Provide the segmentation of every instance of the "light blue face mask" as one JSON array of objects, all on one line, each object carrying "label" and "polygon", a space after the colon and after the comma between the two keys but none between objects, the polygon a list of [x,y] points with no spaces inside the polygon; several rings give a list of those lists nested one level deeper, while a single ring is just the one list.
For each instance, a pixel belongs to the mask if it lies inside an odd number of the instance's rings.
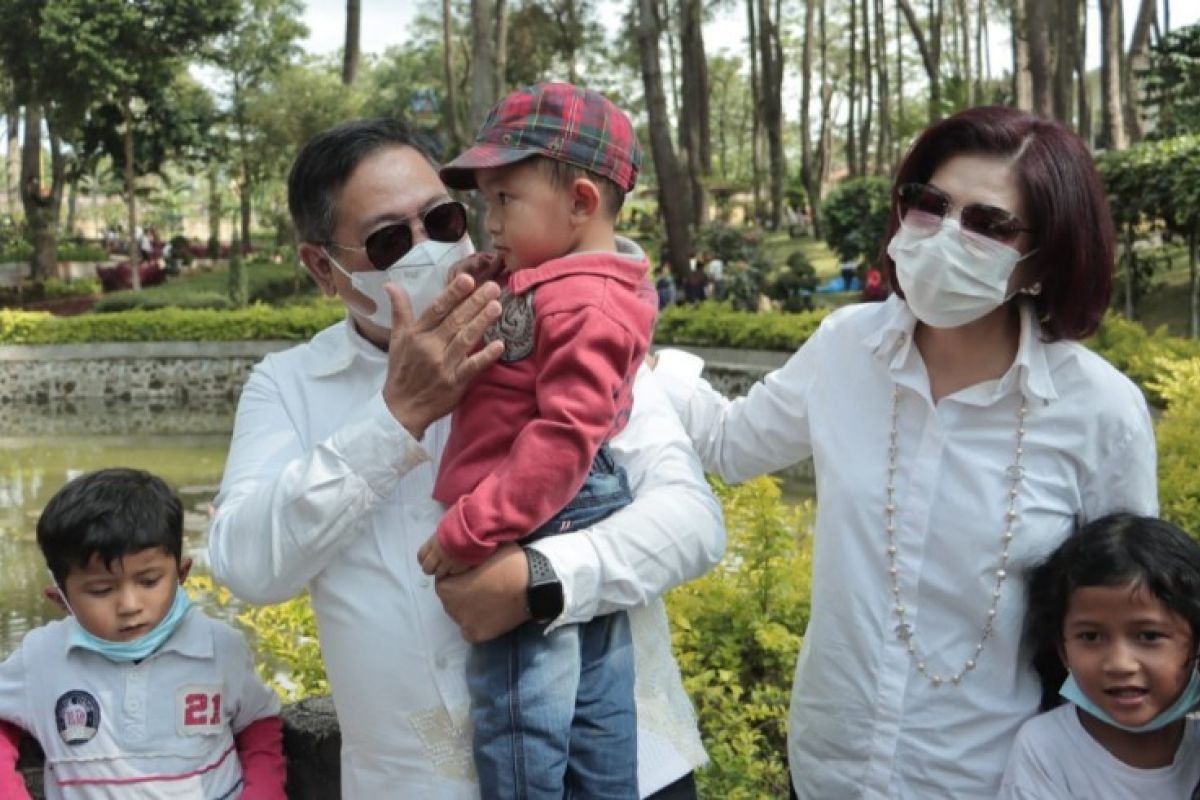
[{"label": "light blue face mask", "polygon": [[[78,647],[95,652],[115,662],[132,662],[144,659],[156,652],[177,629],[186,616],[192,604],[186,591],[181,585],[176,587],[175,595],[171,607],[165,617],[152,629],[138,638],[124,642],[116,642],[100,638],[87,631],[79,624],[72,609],[72,624],[69,636],[69,645]],[[60,590],[65,603],[66,597]]]},{"label": "light blue face mask", "polygon": [[1158,730],[1182,718],[1200,703],[1200,673],[1193,669],[1189,683],[1175,703],[1161,712],[1148,722],[1139,726],[1128,726],[1118,722],[1087,698],[1076,682],[1073,676],[1069,674],[1060,691],[1060,695],[1099,720],[1113,727],[1132,733],[1144,733]]}]

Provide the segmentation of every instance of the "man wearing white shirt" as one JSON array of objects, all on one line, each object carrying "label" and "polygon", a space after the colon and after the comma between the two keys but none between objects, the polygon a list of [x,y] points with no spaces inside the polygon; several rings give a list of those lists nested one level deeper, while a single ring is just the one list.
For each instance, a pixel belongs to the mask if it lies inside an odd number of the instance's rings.
[{"label": "man wearing white shirt", "polygon": [[429,498],[448,430],[448,416],[466,384],[499,356],[498,344],[474,350],[485,328],[499,315],[497,286],[460,275],[430,304],[413,260],[426,242],[465,242],[452,201],[405,127],[389,120],[349,122],[317,136],[302,149],[289,179],[289,204],[301,239],[300,256],[323,291],[346,302],[348,318],[295,349],[266,357],[244,388],[209,541],[212,569],[238,596],[255,603],[278,602],[309,588],[342,732],[342,791],[348,800],[396,797],[476,798],[479,792],[471,760],[464,667],[469,641],[486,641],[531,618],[567,625],[620,609],[629,609],[636,655],[640,795],[664,799],[695,797],[692,771],[706,759],[671,649],[661,592],[709,569],[725,547],[722,516],[681,427],[647,369],[636,379],[634,412],[624,433],[612,441],[613,453],[629,474],[636,502],[588,530],[522,548],[511,544],[478,569],[434,583],[419,569],[416,550],[435,528],[442,509]]}]

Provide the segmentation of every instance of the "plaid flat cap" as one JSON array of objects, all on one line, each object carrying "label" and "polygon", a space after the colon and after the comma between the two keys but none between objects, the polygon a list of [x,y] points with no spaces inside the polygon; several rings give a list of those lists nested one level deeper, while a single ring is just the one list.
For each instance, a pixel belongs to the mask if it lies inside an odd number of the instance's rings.
[{"label": "plaid flat cap", "polygon": [[474,170],[509,165],[533,156],[542,156],[570,164],[611,180],[626,193],[634,187],[642,158],[642,152],[629,117],[600,93],[566,83],[540,83],[511,93],[491,110],[477,134],[474,145],[441,168],[438,173],[445,184],[454,189],[476,189]]}]

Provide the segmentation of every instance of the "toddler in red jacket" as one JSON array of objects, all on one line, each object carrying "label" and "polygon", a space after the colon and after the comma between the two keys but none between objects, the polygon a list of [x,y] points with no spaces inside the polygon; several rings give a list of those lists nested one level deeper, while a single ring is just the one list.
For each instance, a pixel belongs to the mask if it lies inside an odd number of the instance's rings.
[{"label": "toddler in red jacket", "polygon": [[[502,360],[475,381],[456,410],[434,488],[434,498],[448,506],[436,532],[419,551],[422,569],[441,578],[482,563],[503,543],[568,533],[603,519],[633,500],[624,471],[614,462],[606,444],[630,418],[633,380],[648,348],[657,309],[645,255],[633,243],[614,234],[615,217],[637,177],[642,154],[628,117],[599,93],[563,83],[543,83],[508,95],[490,112],[472,147],[441,169],[440,176],[449,187],[478,190],[487,201],[486,227],[504,264],[502,314],[485,338],[504,341]],[[504,637],[477,647],[468,662],[475,759],[484,797],[561,797],[566,787],[584,787],[589,796],[637,798],[632,649],[628,621],[623,611],[578,625],[551,626],[561,609],[561,594],[556,608],[531,608],[533,620]],[[526,548],[533,584],[545,578],[549,565],[534,548]]]}]

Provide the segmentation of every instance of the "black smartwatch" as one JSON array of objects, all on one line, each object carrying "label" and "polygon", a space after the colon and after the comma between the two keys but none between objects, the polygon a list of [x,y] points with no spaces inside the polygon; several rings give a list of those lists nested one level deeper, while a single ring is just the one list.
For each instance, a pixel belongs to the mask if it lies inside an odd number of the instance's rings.
[{"label": "black smartwatch", "polygon": [[562,584],[547,557],[536,549],[523,547],[527,561],[529,573],[529,583],[527,588],[526,605],[533,621],[544,624],[556,619],[563,613],[564,601]]}]

